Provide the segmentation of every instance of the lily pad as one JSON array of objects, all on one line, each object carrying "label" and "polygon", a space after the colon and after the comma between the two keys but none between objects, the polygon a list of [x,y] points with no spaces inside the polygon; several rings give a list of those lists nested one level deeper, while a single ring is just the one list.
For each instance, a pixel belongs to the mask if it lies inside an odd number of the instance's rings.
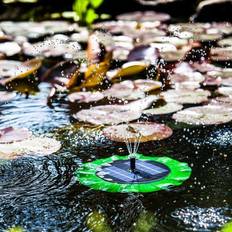
[{"label": "lily pad", "polygon": [[162,83],[160,81],[156,81],[149,79],[138,79],[134,81],[135,88],[140,90],[144,92],[149,92],[153,90],[160,89],[162,87]]},{"label": "lily pad", "polygon": [[218,45],[222,47],[232,47],[232,37],[227,37],[229,38],[225,38],[223,39],[218,41]]},{"label": "lily pad", "polygon": [[192,63],[191,65],[195,70],[200,72],[203,73],[214,71],[220,71],[221,69],[221,68],[212,64],[205,62],[200,63],[196,62]]},{"label": "lily pad", "polygon": [[189,44],[187,43],[189,43],[187,39],[183,39],[173,36],[157,36],[159,37],[155,37],[153,41],[153,42],[158,43],[168,43],[172,44],[176,47],[179,48],[177,47],[181,47],[184,46]]},{"label": "lily pad", "polygon": [[27,77],[37,71],[40,67],[42,63],[41,60],[37,59],[33,59],[23,62],[16,61],[10,60],[0,60],[0,82],[3,86],[4,85],[16,79],[26,78]]},{"label": "lily pad", "polygon": [[178,90],[169,90],[161,93],[161,96],[168,102],[172,102],[182,104],[197,104],[208,101],[208,97],[210,96],[210,92],[209,91],[200,89],[194,90],[176,89]]},{"label": "lily pad", "polygon": [[217,92],[223,95],[232,97],[232,87],[222,87],[218,88]]},{"label": "lily pad", "polygon": [[34,155],[48,155],[54,153],[60,149],[61,147],[61,143],[55,139],[43,137],[37,137],[31,136],[33,137],[23,139],[23,140],[16,142],[5,144],[0,144],[0,158],[3,159],[13,159],[17,158],[21,156]]},{"label": "lily pad", "polygon": [[112,57],[112,53],[111,52],[106,54],[104,61],[100,62],[101,63],[92,64],[86,69],[85,74],[84,73],[85,78],[81,85],[82,88],[85,88],[97,86],[101,84],[106,77],[106,74],[110,66],[110,62]]},{"label": "lily pad", "polygon": [[183,107],[183,105],[175,103],[168,103],[163,106],[158,107],[150,109],[143,111],[144,114],[149,115],[160,115],[173,113],[182,109]]},{"label": "lily pad", "polygon": [[127,59],[129,61],[138,61],[145,60],[152,63],[153,61],[158,59],[159,57],[158,49],[149,45],[140,45],[142,46],[137,46],[132,49],[129,53]]},{"label": "lily pad", "polygon": [[76,27],[76,25],[63,21],[51,21],[35,22],[29,21],[31,22],[21,22],[5,21],[0,23],[0,27],[6,34],[14,36],[24,36],[28,38],[33,39],[41,37],[45,35],[46,35],[63,32],[73,31]]},{"label": "lily pad", "polygon": [[158,99],[158,97],[156,96],[148,96],[146,98],[134,101],[130,103],[123,105],[105,105],[93,107],[89,109],[85,110],[82,110],[77,113],[73,115],[73,117],[81,121],[82,121],[97,125],[101,125],[106,124],[106,125],[117,124],[124,122],[127,122],[132,121],[138,119],[141,115],[143,110],[149,107],[152,103]]},{"label": "lily pad", "polygon": [[166,21],[170,19],[170,15],[164,13],[160,13],[152,11],[147,11],[143,12],[139,11],[134,11],[136,12],[125,13],[117,16],[117,19],[120,20],[137,21],[141,22],[146,21]]},{"label": "lily pad", "polygon": [[141,114],[143,114],[139,111],[123,110],[117,110],[115,109],[111,111],[109,111],[98,109],[90,109],[86,110],[81,110],[76,114],[72,116],[80,121],[81,121],[97,125],[102,125],[107,124],[105,125],[115,124],[119,124],[119,123],[132,121],[137,119],[140,118]]},{"label": "lily pad", "polygon": [[13,42],[2,42],[4,43],[0,43],[0,53],[4,53],[7,56],[12,56],[17,54],[20,53],[21,49],[21,47],[17,44],[19,43]]},{"label": "lily pad", "polygon": [[193,107],[185,109],[174,114],[173,117],[177,122],[181,122],[189,124],[198,125],[208,125],[221,124],[229,122],[232,120],[232,109],[224,106],[216,105],[207,105],[205,106]]},{"label": "lily pad", "polygon": [[227,78],[232,77],[232,68],[223,68],[223,69],[211,71],[207,72],[207,75],[215,78],[219,77],[223,78]]},{"label": "lily pad", "polygon": [[113,80],[122,77],[135,75],[140,73],[145,70],[148,66],[148,64],[146,62],[142,61],[130,61],[132,62],[128,62],[122,65],[122,67],[116,70],[115,70],[108,72],[107,73],[108,78],[111,80]]},{"label": "lily pad", "polygon": [[26,128],[19,128],[7,127],[9,128],[0,129],[0,144],[6,144],[16,142],[22,141],[31,137],[32,133]]},{"label": "lily pad", "polygon": [[216,61],[228,61],[232,60],[232,47],[227,47],[223,48],[219,47],[213,47],[215,48],[211,48],[210,52],[210,56],[211,60]]},{"label": "lily pad", "polygon": [[149,91],[161,88],[162,84],[162,83],[158,81],[154,81],[149,79],[137,79],[139,80],[132,81],[128,80],[122,81],[123,82],[113,84],[112,87],[104,91],[105,96],[115,98],[126,100],[134,100],[145,97],[145,92],[149,92]]},{"label": "lily pad", "polygon": [[172,84],[178,83],[189,82],[195,82],[200,83],[204,81],[205,79],[205,78],[201,73],[197,72],[188,72],[190,73],[182,74],[171,74],[169,77]]},{"label": "lily pad", "polygon": [[58,57],[63,56],[64,58],[71,59],[81,50],[80,44],[77,42],[73,41],[69,41],[51,38],[52,39],[47,39],[41,42],[33,43],[34,44],[28,43],[24,43],[23,46],[23,51],[25,55],[36,57],[45,57],[49,58],[50,57]]},{"label": "lily pad", "polygon": [[100,92],[76,92],[69,94],[68,97],[67,97],[70,102],[75,102],[84,103],[95,102],[100,100],[104,98],[104,95]]},{"label": "lily pad", "polygon": [[115,98],[125,100],[134,100],[145,97],[145,93],[143,91],[134,88],[134,83],[131,81],[122,81],[124,82],[114,84],[111,88],[108,89],[103,92],[106,97],[111,98]]},{"label": "lily pad", "polygon": [[220,86],[222,83],[222,79],[220,77],[216,78],[212,77],[206,77],[205,81],[202,83],[204,87],[205,86],[210,86],[208,87],[213,86]]},{"label": "lily pad", "polygon": [[212,99],[210,103],[210,104],[217,105],[224,105],[230,107],[231,107],[232,103],[232,98],[230,97],[217,97],[213,99]]},{"label": "lily pad", "polygon": [[183,48],[173,51],[164,51],[160,52],[160,55],[163,60],[167,62],[171,62],[182,61],[186,59],[186,56],[189,51],[190,51],[191,47],[183,47]]},{"label": "lily pad", "polygon": [[104,135],[111,140],[119,142],[138,142],[138,141],[142,142],[146,142],[154,140],[161,140],[170,137],[172,134],[172,129],[162,124],[148,122],[142,123],[144,122],[140,122],[138,123],[133,123],[118,125],[106,127],[106,128],[102,130]]}]

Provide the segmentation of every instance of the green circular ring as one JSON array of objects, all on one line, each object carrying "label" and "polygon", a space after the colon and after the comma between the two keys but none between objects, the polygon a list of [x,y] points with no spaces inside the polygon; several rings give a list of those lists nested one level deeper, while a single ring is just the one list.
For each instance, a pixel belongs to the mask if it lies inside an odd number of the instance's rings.
[{"label": "green circular ring", "polygon": [[153,192],[167,189],[172,186],[178,186],[182,184],[186,180],[190,177],[191,173],[191,169],[187,163],[180,162],[176,160],[172,159],[168,157],[155,157],[145,156],[141,154],[136,154],[136,158],[145,161],[153,161],[161,163],[165,165],[170,169],[170,173],[165,177],[157,181],[146,183],[124,184],[109,182],[97,176],[96,173],[97,169],[101,166],[112,162],[116,160],[127,160],[129,156],[118,156],[116,155],[108,158],[95,160],[95,161],[82,164],[82,166],[77,170],[75,174],[79,182],[95,190],[98,190],[110,192],[120,192],[124,193],[135,192]]}]

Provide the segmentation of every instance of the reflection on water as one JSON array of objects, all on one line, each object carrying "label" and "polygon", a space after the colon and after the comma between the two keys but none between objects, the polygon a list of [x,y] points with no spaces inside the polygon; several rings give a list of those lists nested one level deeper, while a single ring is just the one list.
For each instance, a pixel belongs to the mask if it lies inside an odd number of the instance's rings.
[{"label": "reflection on water", "polygon": [[231,211],[229,209],[225,208],[215,208],[213,207],[209,208],[189,207],[185,207],[187,208],[178,209],[173,212],[171,216],[176,220],[183,224],[186,227],[190,229],[194,226],[195,230],[199,230],[203,229],[206,231],[210,231],[210,229],[214,229],[216,224],[219,227],[223,225],[230,219],[231,219]]},{"label": "reflection on water", "polygon": [[47,97],[49,93],[49,85],[43,82],[40,86],[40,92],[34,95],[30,95],[27,97],[24,95],[18,95],[16,99],[10,102],[0,106],[0,123],[1,127],[11,126],[18,127],[26,127],[31,130],[35,133],[43,133],[54,128],[59,127],[65,124],[69,121],[65,114],[67,110],[66,109],[58,108],[55,103],[53,110],[47,106]]},{"label": "reflection on water", "polygon": [[165,118],[174,130],[173,136],[166,140],[141,144],[139,152],[149,155],[155,154],[160,156],[167,155],[173,158],[189,163],[193,169],[192,177],[180,187],[167,191],[145,194],[131,194],[109,193],[94,191],[77,183],[73,174],[77,167],[83,162],[118,154],[127,155],[126,145],[108,141],[101,133],[100,128],[88,127],[72,122],[69,106],[65,102],[59,101],[53,103],[53,108],[47,107],[47,96],[49,92],[49,84],[41,84],[39,92],[32,96],[18,95],[14,101],[0,105],[0,127],[12,126],[27,127],[36,134],[45,134],[51,137],[55,137],[62,142],[62,148],[59,152],[49,156],[39,157],[23,157],[10,161],[0,161],[0,232],[18,225],[30,232],[45,231],[95,231],[140,232],[156,231],[160,232],[171,231],[215,231],[232,218],[232,173],[230,168],[232,163],[230,137],[232,130],[231,125],[214,127],[182,129],[181,125],[174,125],[170,118]]}]

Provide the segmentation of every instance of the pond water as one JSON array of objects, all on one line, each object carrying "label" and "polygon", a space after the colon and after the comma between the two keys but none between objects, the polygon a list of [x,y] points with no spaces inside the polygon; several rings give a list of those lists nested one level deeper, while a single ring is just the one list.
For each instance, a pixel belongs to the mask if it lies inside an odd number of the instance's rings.
[{"label": "pond water", "polygon": [[57,138],[62,144],[62,149],[54,154],[47,156],[38,156],[22,157],[12,160],[0,161],[0,232],[16,225],[22,226],[26,231],[34,232],[49,231],[95,231],[113,231],[121,232],[138,231],[170,231],[174,232],[193,231],[216,231],[225,223],[232,219],[232,186],[231,163],[232,131],[231,124],[216,126],[183,128],[180,124],[175,124],[171,117],[165,117],[165,119],[156,118],[156,120],[165,122],[175,131],[172,137],[159,142],[150,142],[140,145],[139,152],[145,155],[167,156],[187,163],[192,167],[193,171],[190,179],[181,186],[165,191],[143,194],[130,194],[110,193],[92,190],[78,183],[74,175],[75,170],[84,162],[111,156],[115,154],[122,155],[127,155],[126,145],[110,141],[103,137],[97,129],[84,127],[76,123],[71,116],[72,109],[62,98],[53,103],[51,108],[47,104],[47,97],[50,85],[42,82],[39,86],[39,91],[27,97],[23,94],[17,96],[15,100],[5,104],[0,105],[0,124],[2,128],[9,126],[26,127],[31,130],[34,134]]}]

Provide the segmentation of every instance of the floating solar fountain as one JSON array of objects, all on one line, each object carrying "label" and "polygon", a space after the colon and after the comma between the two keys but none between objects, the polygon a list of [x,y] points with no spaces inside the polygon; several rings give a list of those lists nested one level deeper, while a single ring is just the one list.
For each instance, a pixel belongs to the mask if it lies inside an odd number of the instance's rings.
[{"label": "floating solar fountain", "polygon": [[152,192],[166,189],[172,186],[178,186],[190,177],[191,169],[186,163],[183,163],[168,157],[145,156],[137,153],[141,136],[137,136],[137,141],[133,144],[127,141],[127,147],[129,152],[129,156],[118,156],[116,155],[108,158],[96,160],[92,162],[85,163],[76,171],[76,175],[79,182],[93,189],[111,192]]}]

